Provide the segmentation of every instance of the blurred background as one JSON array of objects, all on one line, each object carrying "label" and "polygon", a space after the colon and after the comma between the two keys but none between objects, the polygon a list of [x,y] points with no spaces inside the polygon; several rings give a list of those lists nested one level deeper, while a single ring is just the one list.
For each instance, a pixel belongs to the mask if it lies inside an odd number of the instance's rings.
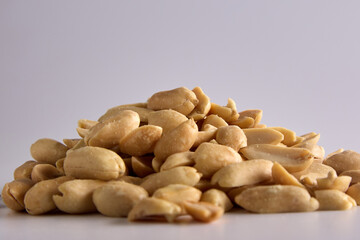
[{"label": "blurred background", "polygon": [[256,108],[264,110],[262,123],[272,126],[281,126],[292,129],[299,135],[313,131],[321,134],[320,144],[329,153],[339,148],[352,149],[360,152],[360,115],[359,108],[360,52],[360,1],[333,1],[329,0],[309,1],[214,1],[208,0],[156,1],[104,1],[0,0],[0,165],[0,184],[11,181],[14,168],[31,158],[29,151],[30,145],[39,138],[47,137],[59,140],[76,137],[77,120],[84,118],[95,120],[109,108],[117,105],[145,101],[155,92],[185,86],[191,89],[199,85],[214,103],[225,105],[229,97],[235,100],[239,111]]}]

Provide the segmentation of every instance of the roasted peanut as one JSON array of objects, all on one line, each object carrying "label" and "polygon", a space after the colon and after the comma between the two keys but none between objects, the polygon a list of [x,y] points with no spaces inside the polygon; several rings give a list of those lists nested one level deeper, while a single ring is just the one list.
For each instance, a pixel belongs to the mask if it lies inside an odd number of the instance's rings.
[{"label": "roasted peanut", "polygon": [[63,158],[59,159],[58,161],[56,161],[55,165],[57,169],[61,175],[65,175],[63,166],[64,164],[64,162],[65,158]]},{"label": "roasted peanut", "polygon": [[216,140],[219,144],[231,147],[232,148],[237,152],[242,148],[247,146],[247,138],[245,135],[243,130],[239,127],[234,125],[230,125],[230,126],[219,127],[216,133]]},{"label": "roasted peanut", "polygon": [[50,164],[37,164],[33,169],[31,175],[31,179],[36,183],[41,181],[55,178],[59,177],[63,175],[56,167]]},{"label": "roasted peanut", "polygon": [[272,178],[275,184],[286,185],[292,185],[300,187],[304,187],[295,177],[288,172],[287,172],[285,168],[278,163],[276,162],[274,162],[272,168]]},{"label": "roasted peanut", "polygon": [[211,125],[217,128],[225,126],[228,126],[228,124],[225,120],[220,117],[216,115],[210,115],[206,117],[203,123],[201,130],[204,131],[206,130],[204,129],[207,124]]},{"label": "roasted peanut", "polygon": [[214,103],[211,103],[211,107],[209,113],[209,114],[213,114],[217,115],[226,121],[227,123],[235,121],[239,118],[239,115],[237,111],[235,102],[230,98],[229,97],[227,106],[224,107]]},{"label": "roasted peanut", "polygon": [[317,184],[315,187],[315,189],[320,189],[318,190],[327,189],[333,189],[338,190],[342,192],[346,192],[349,187],[351,181],[351,177],[347,176],[343,176],[337,177],[335,172],[329,172],[327,177],[323,178],[317,178]]},{"label": "roasted peanut", "polygon": [[160,170],[161,171],[169,170],[170,169],[181,166],[192,166],[195,164],[194,159],[194,152],[186,151],[187,152],[182,152],[173,154],[166,158],[165,162],[161,165]]},{"label": "roasted peanut", "polygon": [[230,123],[232,125],[236,125],[243,129],[254,127],[254,122],[255,122],[253,118],[246,116],[238,116],[240,117],[236,120]]},{"label": "roasted peanut", "polygon": [[204,142],[208,142],[212,140],[216,137],[217,128],[209,124],[205,124],[207,125],[203,125],[202,129],[204,130],[198,132],[196,139],[192,147],[195,148],[199,146],[200,144]]},{"label": "roasted peanut", "polygon": [[232,209],[233,207],[233,205],[228,197],[223,191],[216,189],[210,189],[208,190],[202,194],[201,199],[202,202],[208,202],[220,207],[223,208],[224,212],[226,212]]},{"label": "roasted peanut", "polygon": [[319,203],[319,209],[317,210],[346,210],[350,209],[355,206],[356,206],[356,202],[353,198],[346,194],[340,191],[331,189],[332,190],[319,190],[315,191],[315,196]]},{"label": "roasted peanut", "polygon": [[152,173],[154,173],[154,171],[152,167],[152,162],[153,156],[144,156],[142,157],[132,157],[131,160],[132,169],[135,174],[139,177],[144,177]]},{"label": "roasted peanut", "polygon": [[336,176],[336,174],[335,170],[331,167],[317,162],[313,162],[309,167],[304,170],[296,172],[292,172],[292,175],[298,179],[298,180],[302,181],[307,185],[311,185],[313,186],[317,184],[316,178],[323,178],[327,177],[330,172],[333,172]]},{"label": "roasted peanut", "polygon": [[34,182],[29,179],[19,179],[5,184],[1,194],[3,201],[7,207],[15,211],[21,211],[25,209],[24,200],[25,195],[28,190],[34,185]]},{"label": "roasted peanut", "polygon": [[25,179],[30,179],[31,181],[31,173],[34,167],[37,163],[38,162],[32,161],[28,161],[26,162],[17,168],[15,170],[13,176],[14,174],[14,180]]},{"label": "roasted peanut", "polygon": [[196,121],[202,119],[209,113],[211,106],[210,98],[206,95],[205,94],[200,87],[195,87],[192,91],[194,92],[196,96],[199,101],[195,108],[194,109],[188,116],[189,118],[193,118]]},{"label": "roasted peanut", "polygon": [[356,201],[357,205],[360,205],[360,183],[356,183],[358,184],[355,184],[349,187],[349,188],[346,193],[346,194],[350,196]]},{"label": "roasted peanut", "polygon": [[284,138],[285,139],[281,142],[284,144],[288,146],[293,146],[298,140],[295,132],[291,130],[287,129],[283,127],[271,127],[269,128],[278,131],[283,134]]},{"label": "roasted peanut", "polygon": [[251,110],[247,110],[240,112],[239,113],[239,119],[249,117],[253,119],[253,126],[248,126],[250,127],[257,126],[260,122],[262,118],[263,112],[262,110],[256,109],[249,109]]},{"label": "roasted peanut", "polygon": [[351,184],[354,184],[360,182],[360,170],[347,170],[349,171],[345,171],[340,174],[340,176],[347,176],[351,177]]},{"label": "roasted peanut", "polygon": [[178,126],[184,122],[188,120],[188,118],[184,115],[174,110],[169,109],[167,110],[153,111],[153,112],[149,114],[148,120],[148,124],[158,126],[162,128],[163,130],[163,134],[167,133]]},{"label": "roasted peanut", "polygon": [[260,144],[273,144],[275,145],[281,143],[284,139],[284,138],[283,134],[278,131],[275,130],[270,128],[252,128],[248,129],[244,129],[243,131],[246,136],[247,141],[247,145]]},{"label": "roasted peanut", "polygon": [[118,106],[111,108],[103,115],[99,118],[100,123],[101,122],[105,122],[115,118],[123,111],[129,110],[137,113],[139,116],[141,122],[147,123],[148,121],[149,113],[150,115],[153,111],[154,110],[147,109],[146,104],[144,105],[140,105],[136,106],[124,105]]},{"label": "roasted peanut", "polygon": [[356,152],[349,150],[347,150],[340,153],[334,155],[328,158],[324,161],[324,164],[328,165],[335,169],[338,174],[340,174],[345,171],[352,170],[360,170],[360,154]]},{"label": "roasted peanut", "polygon": [[74,147],[78,142],[82,140],[83,139],[77,138],[79,139],[63,139],[63,143],[70,149]]},{"label": "roasted peanut", "polygon": [[185,202],[184,205],[185,208],[187,213],[193,217],[196,221],[205,222],[211,222],[216,220],[220,218],[224,213],[224,209],[211,203],[205,202]]},{"label": "roasted peanut", "polygon": [[50,164],[55,165],[56,161],[61,158],[64,158],[68,149],[66,146],[59,142],[52,139],[47,138],[43,138],[36,141],[36,142],[31,145],[30,151],[32,156],[37,162],[42,163],[46,163]]}]

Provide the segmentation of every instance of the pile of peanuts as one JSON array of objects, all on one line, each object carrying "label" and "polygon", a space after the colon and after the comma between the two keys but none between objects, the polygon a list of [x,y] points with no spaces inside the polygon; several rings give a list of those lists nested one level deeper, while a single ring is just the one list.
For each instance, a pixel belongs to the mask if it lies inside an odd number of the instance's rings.
[{"label": "pile of peanuts", "polygon": [[11,209],[17,211],[26,211],[32,215],[59,212],[74,214],[97,212],[109,217],[127,217],[129,221],[139,221],[150,220],[174,222],[193,221],[210,222],[220,218],[224,213],[236,207],[240,207],[248,211],[258,213],[302,212],[321,210],[346,210],[360,204],[360,154],[350,150],[345,151],[341,149],[326,156],[323,147],[318,145],[319,134],[312,132],[298,137],[294,131],[281,127],[268,127],[260,122],[263,110],[247,110],[238,112],[234,101],[229,98],[226,106],[221,106],[211,102],[209,97],[198,86],[192,90],[182,87],[175,89],[156,93],[151,96],[146,103],[140,103],[116,106],[110,109],[96,121],[83,119],[79,120],[77,129],[80,139],[63,139],[63,143],[47,138],[40,139],[31,145],[30,151],[34,161],[28,161],[14,170],[14,181],[5,184],[2,193],[3,202]]}]

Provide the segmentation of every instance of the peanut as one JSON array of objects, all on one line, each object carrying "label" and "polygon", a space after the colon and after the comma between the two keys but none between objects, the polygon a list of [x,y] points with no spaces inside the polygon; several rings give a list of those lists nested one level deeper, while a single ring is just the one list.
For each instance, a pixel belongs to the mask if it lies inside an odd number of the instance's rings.
[{"label": "peanut", "polygon": [[25,179],[30,179],[31,181],[31,174],[34,167],[38,163],[35,161],[28,161],[26,162],[17,168],[15,170],[13,176],[14,174],[14,180]]},{"label": "peanut", "polygon": [[247,146],[247,138],[244,132],[241,128],[237,126],[232,125],[230,126],[219,127],[216,133],[216,140],[219,144],[231,147],[232,148],[237,152],[242,148]]},{"label": "peanut", "polygon": [[319,202],[319,209],[317,210],[346,210],[350,209],[355,206],[356,206],[356,202],[353,198],[346,194],[340,191],[336,190],[319,190],[315,191],[315,196],[316,198]]},{"label": "peanut", "polygon": [[25,209],[24,198],[26,193],[34,184],[34,182],[29,179],[19,179],[5,184],[1,194],[3,201],[7,207],[15,211],[22,211]]},{"label": "peanut", "polygon": [[64,158],[68,149],[66,146],[59,142],[52,139],[47,138],[43,138],[36,141],[36,142],[31,145],[30,151],[32,156],[37,162],[42,163],[46,163],[50,164],[55,165],[56,161],[61,158]]}]

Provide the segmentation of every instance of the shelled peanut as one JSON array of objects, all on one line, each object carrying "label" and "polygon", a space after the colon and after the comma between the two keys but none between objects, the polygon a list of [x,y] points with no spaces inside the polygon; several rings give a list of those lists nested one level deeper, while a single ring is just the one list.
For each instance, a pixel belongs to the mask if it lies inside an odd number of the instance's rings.
[{"label": "shelled peanut", "polygon": [[325,151],[318,143],[320,135],[313,132],[298,136],[292,130],[281,127],[268,127],[261,123],[262,111],[258,109],[238,111],[234,101],[230,99],[225,107],[211,102],[209,97],[198,86],[192,90],[182,87],[176,89],[155,93],[144,103],[122,105],[111,108],[96,121],[84,119],[79,120],[76,130],[81,138],[63,140],[64,144],[48,138],[39,139],[29,149],[34,160],[25,162],[14,171],[14,180],[3,187],[2,196],[5,204],[14,211],[26,211],[33,215],[43,214],[56,210],[72,214],[96,212],[112,217],[127,217],[129,221],[157,220],[173,222],[181,221],[185,218],[203,222],[210,222],[218,219],[226,212],[235,207],[239,207],[251,212],[260,213],[300,212],[320,210],[346,210],[360,204],[360,154],[353,151],[341,149],[325,157]]}]

